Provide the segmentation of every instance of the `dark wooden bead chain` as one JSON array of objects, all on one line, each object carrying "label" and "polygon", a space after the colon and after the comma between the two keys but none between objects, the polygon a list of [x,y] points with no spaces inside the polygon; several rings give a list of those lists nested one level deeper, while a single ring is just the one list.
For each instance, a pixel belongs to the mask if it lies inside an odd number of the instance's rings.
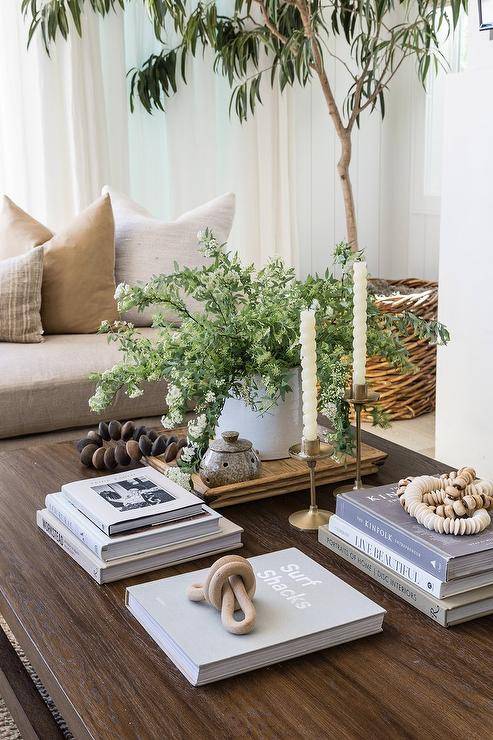
[{"label": "dark wooden bead chain", "polygon": [[152,457],[163,456],[166,462],[180,459],[181,451],[187,444],[186,438],[179,438],[175,435],[167,436],[145,426],[137,426],[131,421],[121,422],[117,420],[113,420],[108,423],[100,422],[97,431],[92,430],[83,438],[76,442],[76,447],[80,455],[80,460],[83,465],[100,470],[112,470],[118,467],[125,467],[137,463],[144,457]]}]

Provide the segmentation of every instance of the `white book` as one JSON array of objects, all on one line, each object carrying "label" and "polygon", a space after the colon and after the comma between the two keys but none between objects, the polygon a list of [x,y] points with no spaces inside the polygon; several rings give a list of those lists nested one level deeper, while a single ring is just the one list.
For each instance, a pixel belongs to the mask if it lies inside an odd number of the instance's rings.
[{"label": "white book", "polygon": [[163,523],[192,516],[202,512],[203,501],[151,467],[142,468],[90,479],[85,479],[63,485],[62,492],[71,503],[105,533],[111,535],[135,529],[152,524]]},{"label": "white book", "polygon": [[191,539],[218,531],[221,515],[203,504],[201,513],[185,519],[165,524],[151,525],[135,531],[117,535],[109,536],[95,525],[60,493],[46,495],[45,503],[46,508],[98,557],[105,561],[149,551],[166,545]]},{"label": "white book", "polygon": [[100,585],[199,558],[204,556],[242,547],[241,538],[242,528],[223,517],[221,518],[219,531],[214,534],[206,535],[178,545],[170,545],[148,552],[104,562],[88,548],[66,527],[46,509],[37,512],[37,525]]},{"label": "white book", "polygon": [[326,524],[319,528],[319,541],[333,552],[340,556],[387,589],[417,609],[442,626],[448,627],[493,613],[493,586],[489,585],[446,598],[439,599],[419,588],[367,555],[330,532]]},{"label": "white book", "polygon": [[440,599],[452,596],[493,584],[493,571],[486,571],[444,582],[420,568],[410,561],[399,555],[368,535],[335,515],[332,515],[329,521],[328,527],[330,532],[388,568],[420,589]]},{"label": "white book", "polygon": [[256,577],[256,590],[255,594],[256,622],[254,630],[246,635],[234,635],[223,629],[219,612],[205,603],[189,601],[185,592],[191,584],[204,582],[208,569],[171,577],[126,588],[127,607],[193,686],[204,684],[373,634],[381,631],[385,610],[344,582],[296,548],[291,548],[250,558]]}]

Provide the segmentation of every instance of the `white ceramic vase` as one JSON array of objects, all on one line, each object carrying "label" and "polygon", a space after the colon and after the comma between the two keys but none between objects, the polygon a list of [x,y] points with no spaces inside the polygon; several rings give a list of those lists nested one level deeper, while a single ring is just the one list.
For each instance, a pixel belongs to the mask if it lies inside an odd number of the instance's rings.
[{"label": "white ceramic vase", "polygon": [[285,400],[280,402],[263,414],[253,410],[240,399],[234,398],[227,399],[217,425],[216,436],[225,431],[238,431],[241,437],[249,439],[258,452],[262,460],[269,460],[280,459],[288,457],[288,450],[291,445],[301,440],[302,432],[302,414],[301,379],[300,368],[291,371],[288,377],[288,382],[293,391],[285,395]]}]

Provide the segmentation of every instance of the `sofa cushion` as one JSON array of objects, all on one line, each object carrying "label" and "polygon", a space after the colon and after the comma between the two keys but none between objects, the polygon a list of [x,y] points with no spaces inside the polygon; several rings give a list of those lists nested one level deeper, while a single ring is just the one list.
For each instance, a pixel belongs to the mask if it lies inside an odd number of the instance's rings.
[{"label": "sofa cushion", "polygon": [[[144,209],[129,198],[105,186],[102,192],[111,194],[115,223],[115,275],[116,283],[126,283],[130,285],[147,282],[155,275],[173,273],[175,261],[183,266],[190,267],[200,266],[204,261],[202,254],[197,250],[197,232],[209,227],[221,242],[228,240],[233,220],[235,208],[235,195],[231,193],[220,196],[182,215],[175,221],[168,223],[154,218]],[[152,307],[142,312],[133,309],[124,314],[123,318],[137,326],[151,326],[153,313],[158,309]],[[164,313],[167,320],[177,319],[173,312],[169,311]],[[197,308],[197,304],[189,298],[188,303],[189,308]]]},{"label": "sofa cushion", "polygon": [[44,265],[42,289],[41,320],[46,334],[96,333],[103,319],[113,323],[118,317],[115,299],[115,259],[114,222],[110,196],[104,195],[79,214],[66,228],[55,234],[44,246]]},{"label": "sofa cushion", "polygon": [[7,196],[3,194],[0,205],[0,259],[5,259],[20,255],[35,247],[44,243],[53,237],[52,232],[20,208]]},{"label": "sofa cushion", "polygon": [[[88,375],[95,371],[100,372],[118,362],[121,356],[115,343],[108,344],[106,335],[49,335],[39,344],[4,343],[0,345],[0,438],[64,429],[96,424],[101,420],[131,418],[160,415],[165,411],[166,386],[164,382],[144,385],[144,396],[130,400],[123,391],[119,392],[113,404],[101,414],[95,414],[89,409],[88,400],[94,391],[95,384],[88,380]],[[155,329],[142,329],[142,334],[149,337],[155,336]]]},{"label": "sofa cushion", "polygon": [[27,253],[0,261],[0,341],[7,342],[41,342],[43,332],[40,315],[41,297],[41,289],[43,270],[43,247],[36,247]]}]

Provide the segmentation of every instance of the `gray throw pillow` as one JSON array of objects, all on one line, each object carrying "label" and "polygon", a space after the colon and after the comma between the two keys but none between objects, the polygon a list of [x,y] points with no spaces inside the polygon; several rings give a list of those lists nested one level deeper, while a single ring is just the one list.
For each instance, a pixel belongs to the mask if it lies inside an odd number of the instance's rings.
[{"label": "gray throw pillow", "polygon": [[[103,193],[110,193],[115,222],[115,282],[133,285],[147,282],[155,275],[173,273],[175,260],[182,266],[195,267],[202,265],[205,259],[198,250],[197,232],[209,227],[221,243],[227,240],[231,229],[235,210],[235,195],[231,193],[220,196],[184,214],[172,222],[165,222],[154,218],[143,208],[126,196],[105,185]],[[141,313],[136,310],[129,311],[121,317],[137,326],[151,326],[152,316],[156,311],[152,307]],[[173,321],[177,317],[170,311],[165,313],[167,319]],[[194,302],[188,300],[189,308],[197,308]]]}]

